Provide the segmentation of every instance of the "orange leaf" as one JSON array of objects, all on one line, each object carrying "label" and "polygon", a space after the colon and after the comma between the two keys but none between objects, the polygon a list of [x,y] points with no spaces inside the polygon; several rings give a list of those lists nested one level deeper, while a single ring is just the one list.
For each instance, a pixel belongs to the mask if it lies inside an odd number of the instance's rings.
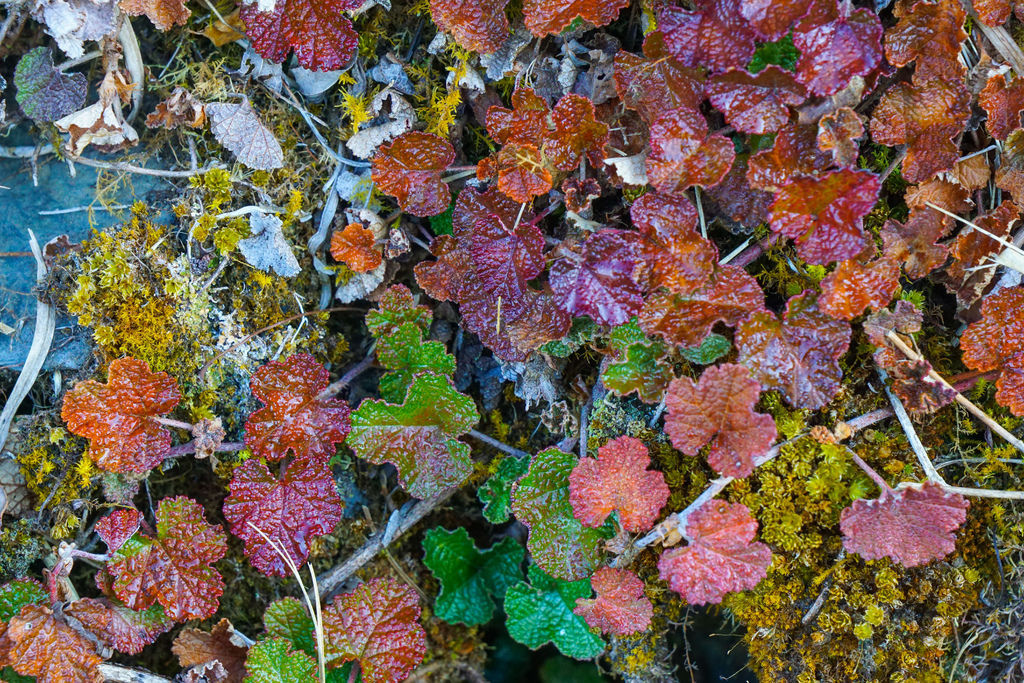
[{"label": "orange leaf", "polygon": [[356,272],[366,272],[376,269],[382,262],[381,253],[375,243],[375,236],[372,230],[358,223],[350,223],[341,231],[336,231],[332,236],[330,248],[331,255],[337,260],[343,262]]}]

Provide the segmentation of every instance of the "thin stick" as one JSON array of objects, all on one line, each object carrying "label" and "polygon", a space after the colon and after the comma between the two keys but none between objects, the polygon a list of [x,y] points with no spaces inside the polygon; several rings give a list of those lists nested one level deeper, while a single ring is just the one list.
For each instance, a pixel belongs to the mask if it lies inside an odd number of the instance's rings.
[{"label": "thin stick", "polygon": [[701,196],[699,187],[695,185],[693,188],[695,195],[695,202],[697,206],[701,236],[706,239],[707,237],[707,230],[706,221],[702,204]]},{"label": "thin stick", "polygon": [[204,173],[218,167],[211,165],[195,171],[179,171],[143,168],[122,162],[110,162],[83,157],[68,160],[92,167],[141,175],[170,178],[187,178]]},{"label": "thin stick", "polygon": [[357,377],[363,372],[372,366],[375,361],[375,353],[374,353],[376,342],[374,343],[362,360],[347,370],[339,379],[332,383],[322,392],[317,397],[323,399],[334,397],[339,392],[346,387]]},{"label": "thin stick", "polygon": [[925,202],[925,205],[957,220],[989,237],[1011,251],[1021,256],[1024,256],[1024,251],[1014,243],[983,228],[974,223],[963,218],[931,202]]},{"label": "thin stick", "polygon": [[474,429],[469,432],[470,436],[499,450],[507,454],[517,458],[531,458],[531,454],[525,451],[515,448]]},{"label": "thin stick", "polygon": [[95,206],[88,205],[63,209],[40,211],[36,214],[42,216],[62,215],[88,211],[112,212],[113,211],[128,209],[130,205]]},{"label": "thin stick", "polygon": [[134,668],[130,668],[110,663],[101,663],[98,668],[105,681],[113,683],[171,683],[171,679],[142,670]]}]

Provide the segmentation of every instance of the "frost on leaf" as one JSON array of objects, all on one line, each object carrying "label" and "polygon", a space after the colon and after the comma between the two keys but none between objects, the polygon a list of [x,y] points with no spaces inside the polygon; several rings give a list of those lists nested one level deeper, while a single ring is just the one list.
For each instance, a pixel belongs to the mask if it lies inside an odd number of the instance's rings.
[{"label": "frost on leaf", "polygon": [[690,186],[710,187],[720,182],[731,167],[735,156],[735,149],[731,140],[720,134],[709,135],[707,122],[698,111],[683,108],[662,113],[650,126],[650,152],[647,159],[647,172],[651,184],[662,193],[679,196]]},{"label": "frost on leaf", "polygon": [[1019,218],[1019,209],[1011,200],[1005,200],[992,211],[974,220],[974,224],[982,230],[977,230],[969,226],[964,227],[950,247],[950,253],[954,260],[946,269],[947,289],[956,294],[958,302],[963,309],[971,306],[981,295],[994,276],[995,268],[991,266],[992,261],[1004,247],[1000,242],[988,235],[992,235],[1006,240]]},{"label": "frost on leaf", "polygon": [[724,114],[728,123],[741,132],[752,134],[763,134],[777,131],[787,123],[790,117],[790,108],[800,105],[806,97],[806,90],[795,79],[791,73],[773,65],[762,70],[755,75],[743,70],[733,70],[711,77],[706,86],[707,95],[713,106]]},{"label": "frost on leaf", "polygon": [[585,155],[592,166],[600,167],[609,139],[608,125],[597,120],[593,102],[588,98],[570,93],[561,98],[552,110],[550,115],[554,128],[548,132],[543,148],[543,152],[556,168],[562,171],[572,171],[578,168],[580,159]]},{"label": "frost on leaf", "polygon": [[701,236],[697,229],[697,211],[687,198],[675,198],[648,192],[636,200],[630,208],[630,216],[642,239],[641,250],[650,279],[649,288],[664,287],[675,293],[685,295],[690,294],[705,284],[713,272],[718,258],[717,250],[713,243]]},{"label": "frost on leaf", "polygon": [[887,30],[885,38],[885,52],[887,60],[896,67],[916,62],[915,73],[919,79],[948,78],[951,73],[961,72],[963,68],[959,61],[961,46],[967,35],[963,28],[966,17],[964,8],[958,0],[920,0],[907,8],[907,4],[895,5],[894,12],[900,17],[896,26]]},{"label": "frost on leaf", "polygon": [[530,463],[527,458],[505,457],[500,462],[494,474],[482,485],[477,490],[477,495],[483,506],[483,517],[492,524],[499,524],[509,521],[511,513],[511,491],[513,483],[527,472]]},{"label": "frost on leaf", "polygon": [[11,618],[5,631],[0,634],[0,643],[7,660],[14,671],[25,676],[34,676],[39,683],[102,683],[106,680],[99,670],[101,659],[89,641],[73,629],[47,607],[35,604],[28,604],[21,608],[20,612]]},{"label": "frost on leaf", "polygon": [[364,683],[389,683],[405,680],[420,663],[426,651],[425,631],[419,622],[420,609],[418,596],[413,589],[390,578],[375,578],[359,586],[351,592],[338,596],[324,609],[323,618],[328,666],[335,668],[348,661],[358,661]]},{"label": "frost on leaf", "polygon": [[1018,286],[1005,288],[984,299],[981,310],[982,318],[970,324],[960,340],[964,364],[971,369],[986,372],[999,369],[1000,374],[996,382],[996,400],[1002,405],[1008,407],[1015,416],[1024,416],[1024,289]]},{"label": "frost on leaf", "polygon": [[43,47],[37,47],[23,55],[18,62],[13,79],[17,89],[16,100],[26,114],[37,123],[48,123],[53,122],[81,108],[86,100],[87,82],[85,76],[79,73],[64,74],[54,66],[50,49]]},{"label": "frost on leaf", "polygon": [[877,499],[855,501],[841,512],[840,523],[845,549],[871,561],[887,556],[907,567],[913,567],[943,558],[955,549],[955,531],[965,520],[969,502],[958,493],[947,492],[939,483],[929,481],[922,484],[902,483],[894,489],[887,487]]},{"label": "frost on leaf", "polygon": [[615,395],[626,396],[634,392],[640,400],[650,404],[657,403],[673,376],[671,364],[664,361],[667,349],[661,341],[649,338],[639,327],[635,319],[628,323],[617,327],[609,333],[609,345],[611,353],[601,372],[601,379],[606,388]]},{"label": "frost on leaf", "polygon": [[962,132],[970,116],[969,93],[961,81],[933,79],[929,81],[897,84],[887,91],[873,112],[870,128],[872,139],[877,143],[891,146],[907,144],[907,152],[902,167],[904,178],[911,183],[928,180],[937,173],[952,168],[960,154],[952,139]]},{"label": "frost on leaf", "polygon": [[376,351],[379,364],[389,371],[382,376],[379,383],[380,396],[391,403],[398,403],[404,400],[406,391],[416,374],[425,372],[451,376],[455,371],[456,359],[446,351],[444,344],[437,341],[423,341],[423,331],[412,322],[402,324],[399,329],[388,335],[380,337]]},{"label": "frost on leaf", "polygon": [[765,577],[772,558],[770,549],[763,543],[754,541],[758,526],[747,506],[712,499],[690,514],[683,533],[688,542],[687,546],[668,550],[663,553],[658,564],[660,577],[689,604],[718,604],[729,592],[752,589]]},{"label": "frost on leaf", "polygon": [[818,121],[817,147],[824,152],[830,152],[836,165],[842,167],[852,167],[856,162],[859,151],[857,140],[863,136],[865,131],[863,122],[859,114],[849,107],[842,107],[834,112],[824,116]]},{"label": "frost on leaf", "polygon": [[245,662],[246,679],[244,683],[284,683],[288,681],[316,681],[316,661],[304,652],[293,650],[291,644],[284,638],[269,638],[258,642],[249,648]]},{"label": "frost on leaf", "polygon": [[455,159],[454,149],[448,141],[433,134],[417,131],[408,131],[380,148],[372,160],[373,165],[372,178],[382,192],[396,198],[402,210],[417,216],[425,217],[443,213],[451,202],[451,195],[446,184],[441,179],[441,174]]},{"label": "frost on leaf", "polygon": [[740,268],[726,265],[719,268],[705,286],[688,295],[657,292],[648,298],[638,318],[640,328],[649,334],[660,336],[672,345],[687,347],[698,346],[718,321],[733,327],[750,313],[764,310],[764,295],[756,279]]},{"label": "frost on leaf", "polygon": [[167,31],[175,25],[185,25],[191,13],[185,6],[184,0],[118,0],[119,8],[127,14],[134,16],[145,15],[160,31]]},{"label": "frost on leaf", "polygon": [[618,636],[627,636],[647,631],[653,615],[653,605],[645,595],[643,582],[631,570],[602,567],[593,575],[591,582],[596,598],[578,598],[573,612],[578,616],[583,617],[589,627]]},{"label": "frost on leaf", "polygon": [[591,234],[582,246],[574,249],[564,244],[549,271],[549,280],[555,300],[562,309],[574,316],[587,315],[599,324],[611,326],[620,325],[639,312],[643,302],[640,285],[632,276],[639,263],[639,246],[635,232],[605,228]]},{"label": "frost on leaf", "polygon": [[629,5],[628,0],[524,0],[523,11],[526,26],[535,36],[542,38],[548,35],[559,33],[578,17],[596,27],[606,26],[617,18],[621,9]]},{"label": "frost on leaf", "polygon": [[234,154],[241,163],[255,170],[273,170],[283,166],[283,151],[273,132],[261,122],[249,100],[245,99],[242,103],[213,103],[205,105],[204,110],[210,121],[212,132],[217,141]]},{"label": "frost on leaf", "polygon": [[883,308],[888,305],[894,295],[899,284],[899,266],[895,261],[883,256],[866,261],[856,258],[842,261],[821,283],[822,294],[818,302],[819,309],[828,315],[838,319],[851,320],[870,308],[876,310]]},{"label": "frost on leaf", "polygon": [[255,212],[248,217],[250,236],[237,242],[238,249],[247,262],[253,267],[264,272],[273,272],[282,277],[294,277],[302,270],[284,233],[282,220],[274,215]]},{"label": "frost on leaf", "polygon": [[141,512],[134,508],[121,508],[113,511],[96,522],[93,528],[111,551],[118,549],[138,530],[143,517]]},{"label": "frost on leaf", "polygon": [[321,398],[317,396],[328,387],[328,370],[308,354],[295,354],[282,361],[269,361],[254,372],[250,380],[251,392],[265,405],[249,416],[245,426],[245,444],[256,456],[279,461],[291,452],[299,458],[314,457],[326,460],[335,454],[335,445],[344,441],[350,427],[349,408],[347,402],[332,398]]},{"label": "frost on leaf", "polygon": [[131,609],[142,610],[158,602],[172,621],[203,619],[213,615],[217,610],[224,583],[219,573],[210,565],[223,557],[227,549],[225,534],[220,528],[206,523],[201,505],[188,498],[177,497],[161,500],[157,512],[157,527],[155,537],[137,533],[113,553],[106,567],[114,578],[112,588],[117,597]]},{"label": "frost on leaf", "polygon": [[601,654],[605,648],[603,640],[592,632],[583,618],[574,613],[576,600],[589,598],[591,591],[590,581],[585,578],[571,582],[551,577],[536,565],[531,564],[528,569],[529,583],[522,581],[510,587],[506,593],[505,604],[508,630],[513,639],[533,649],[537,649],[548,643],[553,643],[562,654],[577,659],[591,659]]},{"label": "frost on leaf", "polygon": [[376,269],[382,262],[381,248],[376,245],[376,237],[373,231],[359,223],[350,223],[342,230],[333,232],[330,245],[330,253],[337,260],[345,264],[354,272],[363,273]]},{"label": "frost on leaf", "polygon": [[365,319],[365,323],[370,333],[379,339],[395,332],[405,323],[411,322],[425,332],[429,329],[433,317],[428,307],[417,304],[409,288],[404,285],[396,284],[388,288],[381,296],[375,308],[367,312]]},{"label": "frost on leaf", "polygon": [[770,225],[771,229],[793,239],[800,257],[812,264],[827,264],[833,261],[851,258],[861,252],[867,243],[862,224],[863,217],[871,211],[878,199],[880,183],[877,175],[865,170],[840,169],[817,178],[795,178],[778,192],[770,210]]},{"label": "frost on leaf", "polygon": [[663,33],[656,31],[646,37],[643,44],[643,57],[622,50],[616,54],[614,62],[614,79],[617,93],[625,106],[638,111],[649,123],[662,113],[677,109],[697,110],[703,100],[704,88],[703,76],[698,69],[681,65],[666,50]]},{"label": "frost on leaf", "polygon": [[796,77],[812,93],[820,96],[831,95],[845,88],[853,77],[867,75],[879,65],[882,55],[881,43],[882,27],[877,14],[867,9],[852,10],[852,3],[838,0],[814,0],[807,13],[793,27],[793,43],[800,53],[796,69]]},{"label": "frost on leaf", "polygon": [[740,324],[736,334],[736,345],[739,351],[738,362],[748,368],[762,387],[780,391],[791,406],[803,409],[818,409],[828,403],[838,392],[841,386],[842,371],[838,362],[848,349],[851,333],[850,323],[832,318],[817,310],[813,293],[806,292],[790,299],[781,320],[769,312],[755,313]]},{"label": "frost on leaf", "polygon": [[356,52],[358,38],[351,21],[344,15],[345,11],[357,9],[363,4],[360,0],[277,0],[271,12],[260,12],[257,3],[242,4],[240,15],[253,48],[261,56],[273,62],[282,63],[292,49],[303,68],[316,71],[342,70]]},{"label": "frost on leaf", "polygon": [[741,0],[700,0],[695,11],[690,11],[671,5],[662,7],[658,14],[658,26],[664,35],[665,43],[671,55],[683,65],[689,67],[705,67],[713,71],[723,71],[733,68],[745,67],[754,53],[757,34],[743,17],[740,10]]},{"label": "frost on leaf", "polygon": [[577,580],[588,576],[601,562],[603,538],[597,530],[585,527],[575,516],[570,498],[570,476],[578,457],[555,448],[549,448],[539,453],[532,459],[527,474],[512,485],[512,511],[516,518],[529,529],[527,545],[533,559],[542,569],[558,579]]},{"label": "frost on leaf", "polygon": [[64,396],[61,416],[71,432],[90,440],[89,456],[99,467],[113,472],[142,474],[162,462],[171,446],[171,434],[153,418],[165,415],[179,403],[181,395],[175,380],[163,372],[152,372],[145,362],[132,358],[120,358],[110,363],[107,384],[91,380],[80,382]]},{"label": "frost on leaf", "polygon": [[597,458],[583,458],[578,461],[569,476],[569,496],[575,517],[588,527],[601,527],[610,514],[616,511],[622,528],[635,533],[649,530],[670,495],[662,472],[647,469],[651,463],[647,447],[638,439],[628,436],[621,436],[606,443],[598,449]]},{"label": "frost on leaf", "polygon": [[185,669],[218,661],[228,674],[225,683],[230,683],[242,680],[248,647],[246,639],[235,631],[234,627],[228,619],[222,618],[209,632],[196,628],[183,629],[174,640],[172,650],[178,660],[180,666]]},{"label": "frost on leaf", "polygon": [[737,478],[749,476],[753,471],[755,458],[767,452],[778,436],[772,416],[753,411],[761,390],[760,384],[752,378],[748,369],[740,365],[724,364],[707,368],[696,383],[687,376],[672,380],[665,398],[666,414],[665,429],[674,447],[691,456],[696,455],[703,446],[710,443],[708,462],[719,475]]},{"label": "frost on leaf", "polygon": [[467,50],[480,53],[492,53],[498,50],[510,33],[509,23],[504,10],[509,0],[430,0],[430,13],[436,25],[443,31],[451,33],[457,44]]},{"label": "frost on leaf", "polygon": [[471,626],[484,624],[491,619],[494,609],[494,598],[502,599],[509,587],[522,579],[521,564],[525,556],[524,548],[512,538],[505,538],[487,550],[478,550],[464,527],[451,531],[438,527],[428,531],[423,539],[424,557],[423,562],[441,584],[434,608],[436,615],[450,623],[461,623]]},{"label": "frost on leaf", "polygon": [[457,438],[473,429],[479,419],[474,402],[454,389],[450,379],[444,376],[425,374],[415,377],[402,403],[394,404],[379,400],[365,400],[352,415],[352,428],[348,443],[358,457],[378,465],[389,462],[398,469],[400,485],[412,496],[423,499],[464,482],[473,469],[469,445]]},{"label": "frost on leaf", "polygon": [[948,233],[952,225],[952,219],[928,207],[911,209],[905,224],[889,218],[879,231],[883,242],[883,252],[890,258],[902,265],[905,274],[911,279],[920,279],[943,264],[948,256],[948,247],[937,242]]},{"label": "frost on leaf", "polygon": [[[310,542],[315,538],[332,532],[341,518],[342,503],[329,469],[317,459],[301,459],[290,462],[280,481],[259,459],[249,459],[233,471],[229,494],[223,504],[223,513],[232,534],[245,541],[245,553],[255,568],[270,576],[289,576],[288,566],[277,552],[282,549],[298,567],[308,558]],[[269,537],[272,543],[267,541],[263,535]]]},{"label": "frost on leaf", "polygon": [[64,608],[64,613],[72,616],[103,643],[122,653],[129,654],[138,654],[148,645],[154,642],[157,637],[171,629],[174,624],[166,616],[162,607],[157,605],[138,611],[129,609],[124,606],[105,598],[81,598]]},{"label": "frost on leaf", "polygon": [[802,125],[795,123],[784,127],[776,136],[773,147],[768,150],[763,150],[750,157],[748,164],[747,178],[752,188],[769,191],[778,191],[792,180],[801,176],[818,176],[831,165],[831,155],[820,150],[817,143],[817,128],[812,125]]}]

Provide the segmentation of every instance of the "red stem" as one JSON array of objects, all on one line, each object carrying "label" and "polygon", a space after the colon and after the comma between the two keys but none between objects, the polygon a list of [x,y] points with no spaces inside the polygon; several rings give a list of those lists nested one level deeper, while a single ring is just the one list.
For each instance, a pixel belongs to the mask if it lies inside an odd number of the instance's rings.
[{"label": "red stem", "polygon": [[[166,458],[175,458],[190,454],[195,452],[195,439],[171,448],[168,452]],[[227,442],[221,444],[214,449],[215,452],[236,452],[245,448],[245,444],[240,442]]]},{"label": "red stem", "polygon": [[195,426],[189,423],[168,418],[156,417],[150,417],[150,419],[160,424],[171,427],[187,430],[191,432]]},{"label": "red stem", "polygon": [[854,461],[879,487],[884,492],[893,490],[882,477],[855,453],[850,452]]}]

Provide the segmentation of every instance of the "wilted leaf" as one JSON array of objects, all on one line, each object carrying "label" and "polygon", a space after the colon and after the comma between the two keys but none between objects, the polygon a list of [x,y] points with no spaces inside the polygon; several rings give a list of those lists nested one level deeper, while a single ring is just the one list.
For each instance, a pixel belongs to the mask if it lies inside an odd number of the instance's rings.
[{"label": "wilted leaf", "polygon": [[589,315],[597,324],[613,326],[621,324],[639,312],[643,302],[640,286],[633,276],[639,262],[639,243],[634,232],[612,229],[602,229],[588,236],[581,248],[573,249],[564,245],[558,252],[560,256],[550,267],[549,280],[556,301],[561,308],[572,316]]},{"label": "wilted leaf", "polygon": [[257,269],[266,272],[273,272],[282,277],[293,277],[301,271],[300,265],[283,233],[283,222],[277,216],[263,213],[254,213],[249,216],[250,236],[239,241],[237,245],[239,250],[248,263]]},{"label": "wilted leaf", "polygon": [[137,85],[126,81],[121,71],[111,70],[106,72],[98,90],[99,100],[93,104],[71,113],[55,121],[54,125],[61,131],[70,135],[65,149],[73,156],[80,156],[88,146],[92,146],[100,152],[111,153],[132,146],[138,142],[138,133],[126,120],[123,113],[122,101]]},{"label": "wilted leaf", "polygon": [[245,683],[285,683],[291,681],[311,681],[316,679],[316,662],[313,658],[301,651],[293,651],[290,643],[282,638],[270,638],[257,642],[249,648],[245,662]]},{"label": "wilted leaf", "polygon": [[488,0],[484,3],[477,0],[430,0],[430,14],[438,28],[452,34],[456,42],[464,49],[480,53],[492,53],[498,50],[510,33],[509,23],[504,10],[509,0]]},{"label": "wilted leaf", "polygon": [[911,279],[919,279],[944,263],[948,254],[947,246],[937,243],[951,228],[951,219],[929,207],[918,209],[911,209],[908,219],[904,224],[889,218],[881,229],[880,234],[883,241],[883,253],[891,259],[901,264],[907,277]]},{"label": "wilted leaf", "polygon": [[472,471],[469,445],[457,439],[476,425],[479,417],[472,399],[456,391],[447,377],[430,374],[415,377],[402,403],[394,404],[379,400],[365,400],[352,415],[352,429],[347,442],[357,456],[377,465],[390,462],[399,470],[399,483],[410,495],[422,499],[463,482]]},{"label": "wilted leaf", "polygon": [[620,10],[629,4],[627,0],[524,0],[523,11],[526,27],[536,36],[541,38],[553,34],[559,33],[578,17],[596,27],[605,26],[617,18]]},{"label": "wilted leaf", "polygon": [[857,140],[863,136],[865,131],[862,119],[854,110],[848,107],[842,107],[834,112],[824,116],[818,121],[817,147],[824,152],[830,152],[836,165],[842,167],[852,167],[856,162],[859,150]]},{"label": "wilted leaf", "polygon": [[89,456],[97,465],[112,472],[129,473],[144,473],[162,462],[171,446],[171,434],[153,418],[165,415],[177,405],[181,398],[176,381],[164,372],[153,373],[145,362],[130,357],[111,361],[106,385],[93,380],[80,382],[64,396],[61,416],[71,432],[90,440]]},{"label": "wilted leaf", "polygon": [[21,608],[20,612],[11,618],[2,636],[5,641],[6,657],[11,667],[19,674],[36,677],[37,683],[103,683],[105,677],[98,672],[101,660],[91,644],[81,635],[54,614],[50,608],[41,605],[29,604]]},{"label": "wilted leaf", "polygon": [[541,568],[556,578],[575,580],[586,577],[599,565],[602,553],[602,537],[597,530],[584,527],[574,514],[570,496],[570,476],[578,457],[555,448],[548,448],[532,458],[527,474],[512,485],[512,511],[516,518],[529,529],[527,545],[533,559]]},{"label": "wilted leaf", "polygon": [[159,103],[154,111],[147,116],[145,125],[149,128],[161,128],[172,130],[184,125],[194,129],[202,128],[206,122],[206,117],[204,105],[195,99],[189,91],[178,85],[167,99]]},{"label": "wilted leaf", "polygon": [[982,230],[977,230],[969,226],[964,227],[950,247],[950,253],[954,260],[946,269],[947,288],[956,294],[958,303],[964,308],[971,306],[980,296],[995,274],[995,268],[990,267],[995,256],[1004,249],[1003,244],[988,235],[992,235],[1007,240],[1011,230],[1019,219],[1019,209],[1011,200],[1004,200],[998,207],[972,222]]},{"label": "wilted leaf", "polygon": [[929,481],[922,484],[901,483],[896,489],[886,487],[879,498],[870,500],[858,499],[841,512],[840,527],[843,533],[843,544],[847,551],[857,553],[869,561],[887,556],[907,567],[914,567],[944,557],[953,551],[955,546],[955,531],[965,520],[969,502],[958,493],[947,492],[937,483]]},{"label": "wilted leaf", "polygon": [[963,6],[958,0],[921,0],[911,5],[898,5],[893,9],[899,17],[898,24],[885,32],[885,52],[887,60],[896,67],[916,62],[915,74],[921,79],[946,78],[963,70],[959,60],[961,45],[968,37],[963,28],[966,16]]},{"label": "wilted leaf", "polygon": [[1001,370],[997,382],[996,400],[1017,416],[1024,416],[1024,289],[1018,286],[1005,288],[985,298],[982,304],[980,320],[970,324],[962,336],[960,342],[964,364],[971,369],[984,372]]},{"label": "wilted leaf", "polygon": [[661,472],[646,469],[651,465],[647,447],[638,439],[628,436],[621,436],[606,443],[598,449],[597,458],[583,458],[578,461],[569,476],[569,497],[574,516],[588,527],[601,527],[609,515],[616,511],[622,528],[633,533],[649,530],[669,497],[670,491]]},{"label": "wilted leaf", "polygon": [[736,334],[736,345],[739,351],[738,362],[750,369],[755,379],[765,388],[779,391],[794,408],[820,409],[835,396],[841,387],[842,371],[838,362],[848,349],[851,334],[850,323],[833,319],[818,310],[813,293],[805,292],[788,300],[785,312],[781,320],[770,312],[757,312],[739,324]]},{"label": "wilted leaf", "polygon": [[691,513],[683,532],[689,542],[687,546],[668,550],[663,553],[658,564],[660,576],[690,604],[719,603],[727,593],[753,588],[766,576],[772,553],[765,544],[753,540],[757,531],[757,523],[746,506],[713,499]]},{"label": "wilted leaf", "polygon": [[531,564],[528,569],[529,583],[522,581],[510,587],[506,593],[505,606],[508,630],[513,639],[533,649],[537,649],[550,642],[554,644],[562,654],[577,659],[590,659],[599,655],[605,650],[605,642],[591,631],[584,619],[573,612],[577,600],[589,598],[591,591],[590,581],[585,578],[572,582],[561,580],[547,575],[538,566]]},{"label": "wilted leaf", "polygon": [[754,53],[757,34],[740,13],[741,0],[701,0],[693,12],[670,5],[661,8],[658,14],[658,26],[664,35],[665,44],[674,58],[686,67],[705,67],[713,71],[724,71],[728,69],[745,67]]},{"label": "wilted leaf", "polygon": [[625,106],[638,111],[649,123],[662,113],[677,109],[697,110],[704,96],[703,76],[697,68],[685,67],[674,59],[667,51],[663,34],[658,30],[646,36],[643,45],[643,57],[622,50],[616,54],[614,62],[614,78],[617,92]]},{"label": "wilted leaf", "polygon": [[373,158],[373,180],[380,191],[396,198],[402,210],[417,216],[424,217],[443,213],[451,202],[451,195],[446,184],[441,179],[441,173],[453,162],[455,155],[454,149],[448,141],[435,135],[418,131],[409,131],[382,146]]},{"label": "wilted leaf", "polygon": [[795,79],[792,74],[775,66],[769,66],[755,75],[740,69],[736,69],[711,77],[706,84],[706,93],[713,106],[725,114],[726,120],[739,131],[752,134],[761,134],[778,131],[787,123],[790,117],[790,108],[800,105],[806,97],[806,90]]},{"label": "wilted leaf", "polygon": [[174,640],[172,651],[183,669],[215,661],[219,662],[227,673],[224,683],[240,683],[245,673],[244,668],[248,649],[244,639],[239,637],[230,621],[222,618],[209,632],[196,628],[183,629]]},{"label": "wilted leaf", "polygon": [[418,596],[412,588],[388,578],[375,578],[359,586],[351,592],[338,596],[324,609],[323,619],[327,648],[326,654],[329,667],[335,668],[345,662],[357,660],[364,683],[388,683],[402,681],[420,664],[426,651],[425,631],[419,622],[420,612]]},{"label": "wilted leaf", "polygon": [[361,273],[371,271],[378,267],[382,262],[381,250],[376,244],[376,237],[373,231],[359,223],[350,223],[343,230],[334,232],[331,239],[330,250],[332,256],[337,260],[345,264],[354,271]]},{"label": "wilted leaf", "polygon": [[701,236],[697,229],[697,211],[687,198],[673,198],[649,192],[637,199],[629,209],[633,225],[639,229],[642,239],[642,254],[650,276],[649,288],[664,287],[677,294],[687,295],[702,287],[713,273],[718,257],[717,250],[713,243]]},{"label": "wilted leaf", "polygon": [[822,293],[818,301],[819,310],[837,319],[851,320],[870,308],[876,310],[883,308],[888,305],[894,295],[899,284],[899,266],[895,261],[883,256],[866,262],[856,258],[842,261],[821,283]]},{"label": "wilted leaf", "polygon": [[871,211],[878,199],[880,184],[879,177],[869,171],[862,170],[840,169],[816,178],[803,177],[794,179],[778,192],[770,210],[770,226],[773,230],[793,239],[800,257],[812,264],[827,264],[833,261],[851,258],[861,252],[867,244],[862,224],[863,217]]},{"label": "wilted leaf", "polygon": [[653,605],[645,595],[643,582],[630,570],[601,567],[590,580],[597,598],[578,598],[573,612],[578,616],[583,617],[589,627],[618,636],[627,636],[644,632],[648,629],[653,613]]},{"label": "wilted leaf", "polygon": [[64,74],[54,67],[50,50],[45,47],[37,47],[24,54],[18,62],[14,75],[14,84],[17,89],[16,100],[26,114],[37,123],[46,123],[53,122],[79,109],[85,102],[87,87],[86,77],[79,73]]},{"label": "wilted leaf", "polygon": [[525,556],[524,548],[512,538],[506,538],[484,551],[477,549],[464,527],[451,531],[438,527],[428,531],[423,539],[424,557],[423,562],[441,584],[435,605],[435,614],[449,623],[461,623],[471,626],[484,624],[490,620],[494,609],[494,598],[504,598],[507,588],[522,579],[521,564]]},{"label": "wilted leaf", "polygon": [[239,162],[252,169],[267,171],[283,167],[283,151],[273,132],[262,123],[248,99],[238,103],[210,103],[205,105],[205,111],[210,120],[212,133],[219,142],[236,156]]},{"label": "wilted leaf", "polygon": [[735,156],[735,150],[732,141],[722,135],[709,135],[706,119],[697,111],[683,108],[662,113],[650,126],[650,153],[647,158],[647,171],[650,182],[657,190],[666,194],[679,196],[690,186],[710,187],[720,182],[731,167]]},{"label": "wilted leaf", "polygon": [[774,421],[771,416],[753,411],[761,390],[760,384],[751,377],[748,369],[740,365],[725,364],[708,368],[701,374],[698,384],[686,376],[673,380],[665,397],[666,410],[665,429],[674,447],[691,456],[697,455],[702,446],[710,443],[708,462],[719,475],[739,478],[749,476],[754,470],[754,458],[767,452],[775,441],[777,434]]},{"label": "wilted leaf", "polygon": [[241,15],[254,50],[263,57],[274,62],[282,63],[293,49],[301,67],[315,71],[342,70],[356,52],[358,38],[350,20],[344,15],[345,11],[357,9],[362,5],[361,0],[276,0],[274,10],[262,13],[257,3],[242,4]]},{"label": "wilted leaf", "polygon": [[185,6],[184,0],[118,0],[119,8],[127,14],[133,16],[145,15],[160,31],[167,31],[175,25],[185,25],[191,13]]},{"label": "wilted leaf", "polygon": [[800,52],[796,72],[797,78],[812,93],[820,96],[831,95],[845,88],[853,77],[867,75],[879,65],[882,55],[881,43],[882,27],[877,14],[867,9],[854,10],[851,2],[834,0],[813,0],[808,11],[793,27],[793,43]]}]

